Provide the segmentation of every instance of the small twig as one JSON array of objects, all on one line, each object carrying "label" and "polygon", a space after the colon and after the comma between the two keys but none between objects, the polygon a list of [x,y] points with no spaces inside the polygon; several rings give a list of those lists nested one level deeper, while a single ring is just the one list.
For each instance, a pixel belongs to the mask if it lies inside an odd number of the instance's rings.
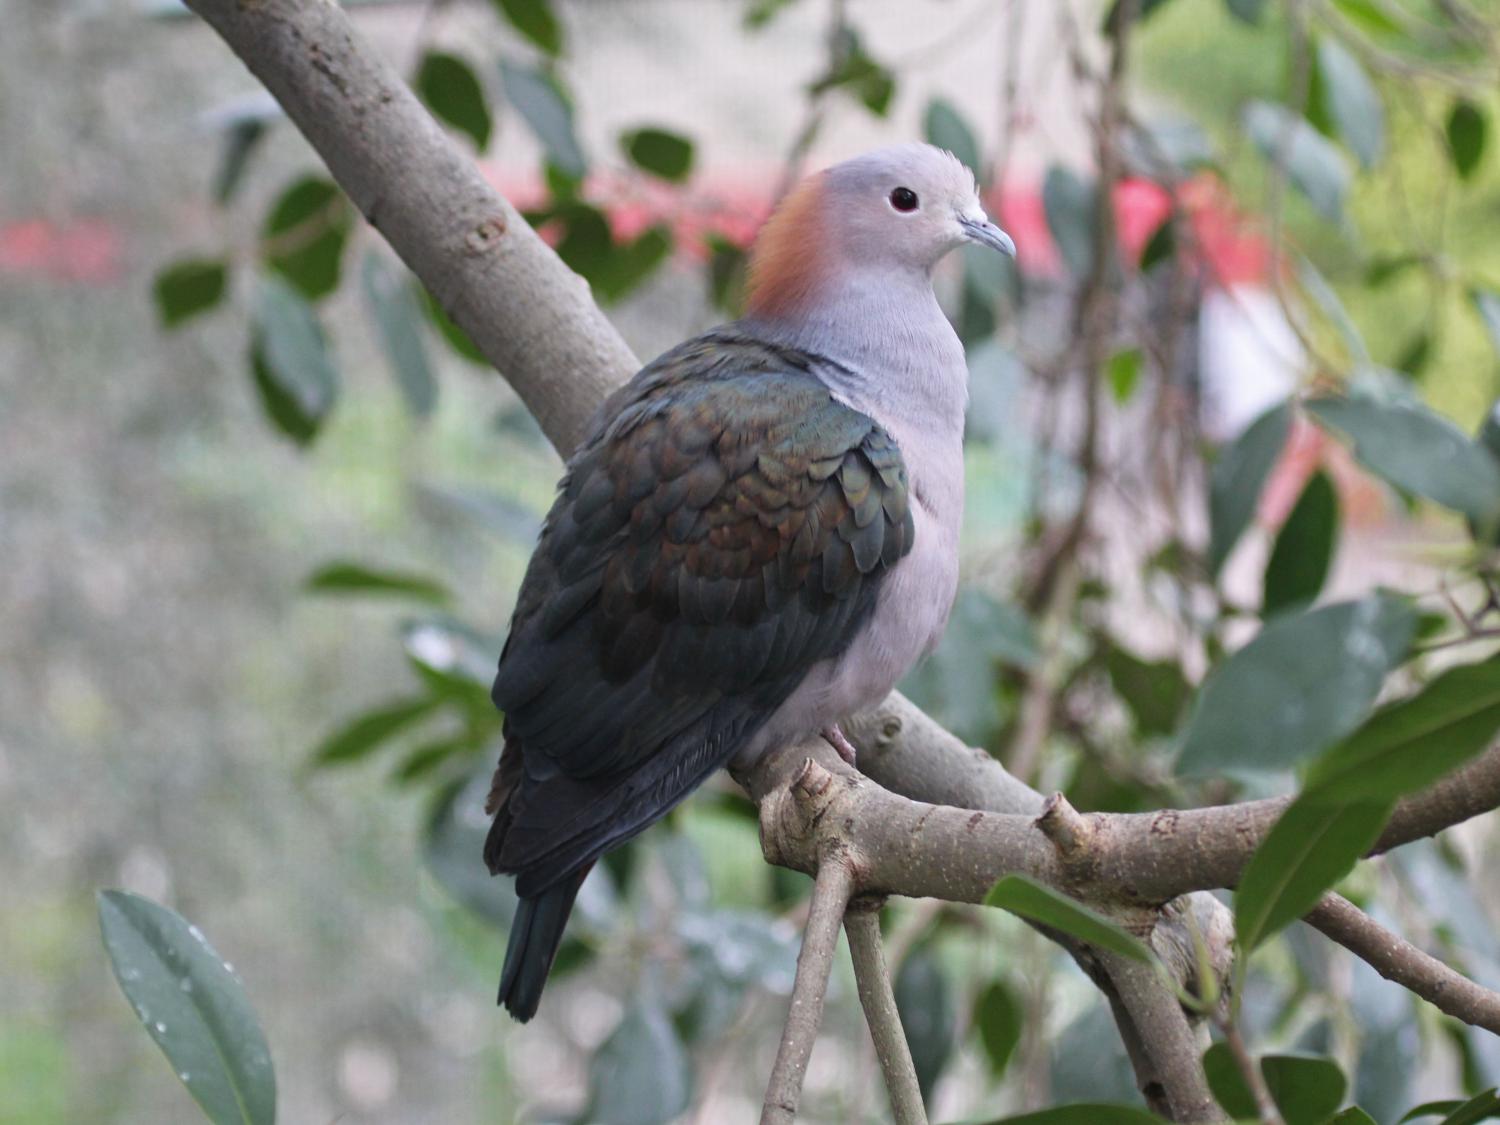
[{"label": "small twig", "polygon": [[1386,928],[1339,894],[1329,893],[1303,920],[1368,963],[1385,978],[1396,982],[1455,1018],[1500,1036],[1500,994],[1479,985]]},{"label": "small twig", "polygon": [[860,999],[889,1094],[895,1125],[927,1125],[927,1116],[909,1047],[895,1002],[889,972],[883,956],[879,919],[882,900],[866,898],[851,902],[844,918]]},{"label": "small twig", "polygon": [[821,1021],[825,995],[842,919],[853,888],[853,872],[848,862],[838,855],[829,855],[820,864],[813,889],[808,919],[798,959],[794,986],[784,1030],[763,1103],[761,1125],[789,1125],[795,1120],[805,1075]]}]

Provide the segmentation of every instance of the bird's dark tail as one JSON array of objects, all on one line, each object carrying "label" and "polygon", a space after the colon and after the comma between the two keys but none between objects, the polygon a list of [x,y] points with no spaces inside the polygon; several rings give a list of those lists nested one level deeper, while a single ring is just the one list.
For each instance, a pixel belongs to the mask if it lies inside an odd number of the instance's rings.
[{"label": "bird's dark tail", "polygon": [[521,897],[512,925],[498,992],[498,1003],[506,1008],[518,1022],[525,1023],[535,1015],[543,989],[558,949],[580,886],[592,867],[591,863],[534,897]]}]

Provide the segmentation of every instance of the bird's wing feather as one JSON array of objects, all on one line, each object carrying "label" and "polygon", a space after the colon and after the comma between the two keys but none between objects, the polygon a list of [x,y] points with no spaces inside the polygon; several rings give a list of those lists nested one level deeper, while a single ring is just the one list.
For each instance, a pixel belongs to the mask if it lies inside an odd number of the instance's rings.
[{"label": "bird's wing feather", "polygon": [[870,612],[881,577],[912,547],[905,467],[894,441],[868,417],[838,402],[809,371],[809,357],[722,331],[685,344],[645,369],[612,400],[608,420],[572,460],[523,584],[492,695],[506,715],[507,746],[490,803],[499,816],[486,854],[495,870],[520,871],[530,886],[559,877],[658,817],[728,757],[793,690],[811,666],[842,651]]}]

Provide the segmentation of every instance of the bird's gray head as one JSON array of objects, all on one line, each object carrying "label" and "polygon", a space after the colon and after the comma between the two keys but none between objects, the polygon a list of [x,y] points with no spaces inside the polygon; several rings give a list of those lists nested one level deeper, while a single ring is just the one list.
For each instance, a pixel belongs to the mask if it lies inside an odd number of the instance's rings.
[{"label": "bird's gray head", "polygon": [[885,271],[927,273],[946,253],[970,241],[1014,256],[1014,243],[985,215],[972,174],[953,154],[926,144],[912,143],[875,150],[807,178],[786,197],[758,235],[751,262],[747,305],[752,314],[767,317],[786,316],[814,301],[841,278]]}]

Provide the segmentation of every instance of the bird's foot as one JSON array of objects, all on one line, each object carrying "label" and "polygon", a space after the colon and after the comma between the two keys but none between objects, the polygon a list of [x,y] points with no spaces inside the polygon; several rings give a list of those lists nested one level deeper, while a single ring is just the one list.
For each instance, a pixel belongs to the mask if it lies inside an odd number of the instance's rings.
[{"label": "bird's foot", "polygon": [[852,767],[856,766],[857,750],[847,739],[839,727],[835,724],[822,729],[821,735],[837,752],[842,759]]}]

